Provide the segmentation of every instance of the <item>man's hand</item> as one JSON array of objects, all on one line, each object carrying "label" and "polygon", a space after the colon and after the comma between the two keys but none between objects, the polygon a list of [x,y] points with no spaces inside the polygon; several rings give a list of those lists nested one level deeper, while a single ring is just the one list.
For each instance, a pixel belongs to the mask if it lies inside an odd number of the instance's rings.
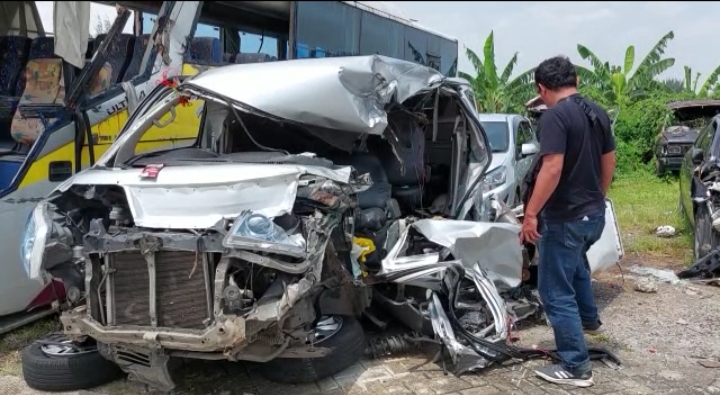
[{"label": "man's hand", "polygon": [[520,243],[523,244],[524,242],[535,243],[539,239],[541,235],[539,234],[537,229],[538,225],[538,221],[536,216],[532,215],[526,215],[523,220],[522,225],[520,236]]}]

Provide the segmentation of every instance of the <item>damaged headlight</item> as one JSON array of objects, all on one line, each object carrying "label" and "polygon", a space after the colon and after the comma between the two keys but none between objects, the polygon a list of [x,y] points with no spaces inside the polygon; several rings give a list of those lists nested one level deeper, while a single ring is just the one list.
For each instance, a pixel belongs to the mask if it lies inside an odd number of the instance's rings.
[{"label": "damaged headlight", "polygon": [[503,165],[487,173],[484,178],[483,192],[488,192],[502,185],[506,182],[506,166]]},{"label": "damaged headlight", "polygon": [[223,241],[223,245],[227,248],[236,248],[257,250],[277,253],[300,257],[305,256],[306,244],[305,240],[301,234],[297,233],[290,235],[281,227],[274,223],[273,220],[262,214],[247,211],[241,214],[235,221]]},{"label": "damaged headlight", "polygon": [[48,238],[51,228],[51,224],[49,216],[47,212],[47,204],[41,201],[30,214],[26,224],[20,247],[20,257],[26,272],[30,279],[36,279],[41,277],[41,270],[43,259],[45,244]]}]

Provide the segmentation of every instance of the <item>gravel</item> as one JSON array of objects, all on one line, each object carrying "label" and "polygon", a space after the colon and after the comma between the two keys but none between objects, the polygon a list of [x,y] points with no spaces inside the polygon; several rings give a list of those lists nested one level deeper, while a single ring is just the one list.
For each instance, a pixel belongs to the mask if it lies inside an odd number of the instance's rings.
[{"label": "gravel", "polygon": [[[658,290],[653,293],[636,292],[631,281],[623,281],[617,272],[602,273],[600,280],[592,282],[605,333],[596,337],[588,337],[589,343],[606,346],[620,357],[624,364],[667,381],[674,380],[698,370],[717,374],[716,370],[701,367],[699,360],[720,361],[720,316],[720,287],[681,282],[670,284],[650,279]],[[521,342],[526,345],[553,346],[552,333],[548,326],[535,326],[520,332]]]}]

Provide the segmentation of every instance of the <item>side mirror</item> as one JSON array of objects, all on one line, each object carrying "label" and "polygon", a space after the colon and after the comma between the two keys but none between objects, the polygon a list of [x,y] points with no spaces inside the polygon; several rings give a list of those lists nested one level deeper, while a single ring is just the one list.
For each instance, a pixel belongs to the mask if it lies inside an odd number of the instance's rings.
[{"label": "side mirror", "polygon": [[704,153],[702,149],[693,147],[692,150],[691,154],[692,156],[692,160],[694,164],[701,164],[704,158]]},{"label": "side mirror", "polygon": [[538,153],[539,149],[538,148],[535,144],[529,143],[525,143],[527,144],[522,144],[521,149],[521,153],[522,157],[532,155]]}]

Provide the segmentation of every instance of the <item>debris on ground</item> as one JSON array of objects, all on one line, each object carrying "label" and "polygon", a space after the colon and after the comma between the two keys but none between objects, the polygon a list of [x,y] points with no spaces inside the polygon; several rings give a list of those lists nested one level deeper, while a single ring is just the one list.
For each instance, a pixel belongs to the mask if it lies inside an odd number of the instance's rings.
[{"label": "debris on ground", "polygon": [[720,248],[716,248],[694,262],[694,263],[678,273],[678,277],[682,279],[688,279],[692,278],[706,280],[712,279],[720,275]]},{"label": "debris on ground", "polygon": [[646,293],[655,293],[658,291],[658,287],[657,283],[653,280],[649,278],[641,278],[635,281],[634,290],[641,292]]},{"label": "debris on ground", "polygon": [[660,281],[667,283],[673,284],[677,284],[681,280],[679,278],[673,271],[643,266],[635,264],[629,267],[628,270],[634,273],[642,275],[650,276]]},{"label": "debris on ground", "polygon": [[708,368],[715,369],[720,368],[720,362],[712,360],[701,360],[697,362],[703,367]]},{"label": "debris on ground", "polygon": [[679,319],[676,323],[679,325],[688,325],[688,322],[687,321],[683,319]]},{"label": "debris on ground", "polygon": [[673,237],[676,235],[676,231],[674,227],[668,225],[666,226],[659,226],[656,230],[656,235],[657,237],[668,238]]}]

